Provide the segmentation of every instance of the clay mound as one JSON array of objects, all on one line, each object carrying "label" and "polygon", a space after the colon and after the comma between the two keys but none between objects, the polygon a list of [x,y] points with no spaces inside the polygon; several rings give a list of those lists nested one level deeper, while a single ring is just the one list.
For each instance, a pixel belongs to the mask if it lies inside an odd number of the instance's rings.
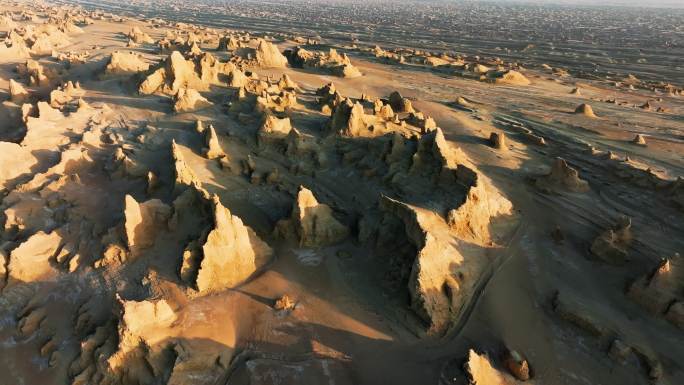
[{"label": "clay mound", "polygon": [[24,87],[21,83],[16,82],[14,79],[9,79],[9,89],[10,99],[13,103],[20,104],[26,102],[29,98],[29,93]]},{"label": "clay mound", "polygon": [[[112,383],[123,383],[146,381],[154,377],[154,373],[168,377],[174,366],[166,367],[165,351],[172,350],[159,345],[173,335],[172,326],[178,316],[169,303],[164,299],[153,301],[131,301],[123,300],[116,295],[121,309],[121,319],[118,325],[118,334],[116,327],[113,334],[110,328],[104,325],[97,328],[95,333],[87,338],[81,348],[81,355],[72,363],[70,370],[75,377],[73,383],[88,383],[91,376],[100,378],[103,382]],[[92,356],[97,346],[101,355],[96,363]]]},{"label": "clay mound", "polygon": [[472,69],[474,73],[479,74],[485,74],[489,72],[490,70],[490,68],[484,65],[480,64],[475,64]]},{"label": "clay mound", "polygon": [[229,77],[228,84],[229,86],[237,88],[244,87],[250,80],[240,69],[236,68],[229,72],[228,77]]},{"label": "clay mound", "polygon": [[644,135],[640,134],[636,134],[631,143],[642,146],[646,146],[647,144]]},{"label": "clay mound", "polygon": [[535,186],[541,190],[549,193],[567,191],[580,193],[589,191],[589,184],[584,180],[580,179],[579,174],[576,170],[570,167],[564,159],[557,157],[551,169],[550,174],[539,178],[535,181]]},{"label": "clay mound", "polygon": [[187,61],[179,51],[174,51],[140,84],[139,91],[142,94],[162,93],[168,95],[176,95],[180,89],[185,88],[194,89],[200,91],[208,91],[211,84],[220,84],[219,78],[219,74],[228,74],[235,66],[231,63],[222,63],[215,58],[210,53],[205,53],[200,56]]},{"label": "clay mound", "polygon": [[[460,302],[464,300],[464,289],[452,275],[452,264],[457,264],[464,259],[458,251],[451,246],[448,234],[440,231],[434,232],[430,230],[433,226],[439,226],[439,221],[427,213],[401,202],[382,196],[380,203],[381,209],[387,218],[382,221],[384,227],[378,229],[379,234],[393,234],[408,241],[410,245],[404,248],[409,271],[407,284],[411,301],[411,307],[421,319],[430,325],[429,334],[438,334],[447,329],[455,314],[451,309],[458,309]],[[410,254],[409,250],[416,251],[415,255]],[[401,244],[397,238],[396,245]]]},{"label": "clay mound", "polygon": [[597,117],[595,114],[591,105],[583,103],[576,108],[575,111],[576,114],[581,114],[587,117],[591,118],[595,118]]},{"label": "clay mound", "polygon": [[653,314],[662,315],[667,319],[680,328],[684,329],[684,319],[678,311],[684,302],[684,259],[679,254],[675,254],[673,257],[662,260],[657,267],[647,274],[636,279],[630,286],[627,292],[627,296]]},{"label": "clay mound", "polygon": [[58,251],[63,242],[61,236],[55,231],[48,233],[41,231],[33,235],[11,252],[7,266],[7,286],[9,287],[23,282],[27,283],[53,280],[58,276],[59,272],[53,265],[51,260]]},{"label": "clay mound", "polygon": [[390,94],[389,99],[389,103],[393,110],[400,113],[404,112],[407,113],[415,112],[415,111],[410,100],[403,97],[399,92],[395,91]]},{"label": "clay mound", "polygon": [[499,133],[493,131],[490,135],[489,142],[492,147],[499,150],[503,150],[507,149],[505,137],[505,135],[503,132]]},{"label": "clay mound", "polygon": [[280,118],[270,113],[265,113],[263,120],[258,132],[259,145],[272,142],[273,139],[282,139],[286,137],[293,128],[289,117]]},{"label": "clay mound", "polygon": [[608,229],[596,238],[591,245],[590,250],[593,255],[605,262],[616,265],[624,264],[627,260],[627,250],[633,239],[631,229],[631,219],[627,217],[621,217],[615,227]]},{"label": "clay mound", "polygon": [[24,63],[17,66],[17,73],[21,76],[28,79],[29,86],[48,86],[55,82],[59,79],[59,74],[53,69],[42,65],[37,61],[29,59]]},{"label": "clay mound", "polygon": [[467,108],[472,108],[474,107],[473,104],[463,97],[459,96],[456,100],[456,105]]},{"label": "clay mound", "polygon": [[193,186],[201,186],[199,180],[193,171],[186,163],[181,151],[175,141],[174,139],[171,144],[171,154],[174,161],[175,189],[178,192],[185,190],[185,188]]},{"label": "clay mound", "polygon": [[425,64],[434,67],[444,66],[450,64],[450,61],[442,58],[433,56],[430,56],[425,58]]},{"label": "clay mound", "polygon": [[285,238],[294,238],[298,240],[300,246],[307,247],[322,247],[334,244],[339,242],[348,236],[349,232],[348,228],[332,216],[332,209],[327,205],[319,203],[311,191],[301,185],[297,197],[293,205],[291,218],[279,222],[276,227],[276,233]]},{"label": "clay mound", "polygon": [[48,32],[42,33],[36,38],[31,46],[31,54],[38,56],[47,56],[52,55],[53,51],[63,48],[71,44],[69,37],[61,31],[57,30],[52,30]]},{"label": "clay mound", "polygon": [[[5,42],[0,42],[0,57],[11,59],[26,59],[31,58],[31,52],[25,41],[21,37],[13,39],[9,38],[4,41]],[[9,36],[13,36],[12,32]]]},{"label": "clay mound", "polygon": [[338,133],[343,136],[355,137],[364,136],[372,136],[373,132],[369,131],[367,123],[365,121],[365,115],[363,107],[360,103],[351,101],[351,99],[345,99],[345,101],[341,103],[334,109],[330,122],[331,130]]},{"label": "clay mound", "polygon": [[192,112],[211,107],[214,106],[212,102],[202,96],[197,90],[190,88],[181,88],[174,98],[174,104],[173,108],[176,113],[188,112]]},{"label": "clay mound", "polygon": [[148,34],[143,32],[139,27],[133,27],[130,32],[126,35],[132,41],[136,44],[153,44],[155,40],[151,38]]},{"label": "clay mound", "polygon": [[206,146],[202,151],[207,158],[208,159],[217,159],[226,157],[226,153],[224,152],[220,142],[213,125],[210,124],[208,129],[204,130],[204,145]]},{"label": "clay mound", "polygon": [[278,83],[279,88],[283,90],[299,90],[299,87],[297,83],[293,80],[287,74],[283,74],[281,78]]},{"label": "clay mound", "polygon": [[362,73],[357,68],[350,64],[345,64],[333,68],[331,71],[334,75],[345,78],[356,78],[362,76]]},{"label": "clay mound", "polygon": [[471,385],[512,385],[516,383],[506,375],[493,367],[486,353],[481,355],[472,350],[469,350],[468,359],[464,366],[466,372]]},{"label": "clay mound", "polygon": [[82,90],[79,83],[74,84],[74,83],[70,81],[54,90],[50,94],[50,106],[54,108],[61,108],[74,100],[74,99],[79,98],[85,94],[85,91]]},{"label": "clay mound", "polygon": [[581,91],[579,87],[576,87],[569,93],[573,95],[579,95],[577,96],[581,95]]},{"label": "clay mound", "polygon": [[374,103],[374,111],[375,115],[385,120],[394,120],[395,114],[392,108],[389,104],[384,104],[381,99],[376,99]]},{"label": "clay mound", "polygon": [[125,201],[124,217],[125,215],[124,233],[129,249],[135,255],[141,251],[154,245],[157,233],[166,229],[166,223],[171,215],[171,208],[158,199],[153,199],[139,204],[132,196],[126,194]]},{"label": "clay mound", "polygon": [[491,71],[487,73],[487,78],[492,79],[495,84],[509,85],[520,86],[526,86],[531,84],[530,80],[521,73],[513,70],[506,71]]},{"label": "clay mound", "polygon": [[240,43],[235,37],[231,36],[224,36],[219,39],[217,50],[218,51],[233,51],[238,49],[242,47]]},{"label": "clay mound", "polygon": [[213,196],[212,203],[214,225],[202,247],[203,256],[198,273],[196,283],[198,290],[203,293],[231,288],[248,278],[268,261],[272,253],[270,247],[257,236],[252,229],[244,225],[241,219],[231,214],[229,210],[222,205],[217,196]]},{"label": "clay mound", "polygon": [[671,186],[668,190],[668,194],[671,201],[677,206],[684,211],[684,177],[679,177],[673,182]]},{"label": "clay mound", "polygon": [[257,65],[263,68],[283,68],[287,66],[288,62],[287,58],[281,53],[275,45],[269,42],[264,40],[260,40],[255,52],[255,58]]},{"label": "clay mound", "polygon": [[10,31],[14,30],[17,26],[17,24],[13,21],[11,17],[3,15],[0,15],[0,32],[6,33],[7,35]]},{"label": "clay mound", "polygon": [[324,70],[336,76],[347,78],[353,78],[363,76],[357,68],[353,66],[349,57],[344,53],[340,55],[335,48],[331,48],[327,53],[321,52],[311,52],[297,46],[294,50],[286,50],[285,54],[293,66],[301,68],[311,68]]},{"label": "clay mound", "polygon": [[105,77],[127,75],[132,75],[136,73],[148,71],[149,69],[149,65],[140,54],[128,51],[114,51],[111,55],[107,65],[106,65],[104,73]]}]

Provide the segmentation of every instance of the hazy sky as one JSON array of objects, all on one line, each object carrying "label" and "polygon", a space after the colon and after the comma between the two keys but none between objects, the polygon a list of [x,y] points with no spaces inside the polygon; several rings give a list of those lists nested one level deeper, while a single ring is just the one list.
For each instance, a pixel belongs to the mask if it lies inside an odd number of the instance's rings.
[{"label": "hazy sky", "polygon": [[584,5],[604,5],[627,6],[656,7],[667,7],[684,8],[684,0],[484,0],[487,1],[498,1],[511,2],[528,3],[551,4],[561,4]]}]

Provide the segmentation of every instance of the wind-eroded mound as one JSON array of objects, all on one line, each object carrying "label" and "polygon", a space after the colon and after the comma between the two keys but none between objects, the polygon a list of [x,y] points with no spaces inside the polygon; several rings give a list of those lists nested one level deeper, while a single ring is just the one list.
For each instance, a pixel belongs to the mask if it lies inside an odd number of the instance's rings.
[{"label": "wind-eroded mound", "polygon": [[270,247],[264,242],[248,227],[244,225],[240,218],[231,214],[229,210],[222,205],[216,195],[212,199],[214,227],[209,233],[202,247],[203,258],[201,262],[196,281],[197,287],[200,292],[214,291],[232,287],[245,280],[266,263],[272,254]]},{"label": "wind-eroded mound", "polygon": [[165,228],[167,222],[171,215],[171,208],[158,199],[153,199],[139,204],[132,196],[126,194],[124,211],[125,219],[125,234],[128,246],[132,252],[136,253],[140,250],[151,247],[154,244],[157,233]]},{"label": "wind-eroded mound", "polygon": [[513,70],[509,70],[507,71],[491,71],[487,73],[487,77],[492,80],[495,84],[510,85],[522,86],[526,86],[531,84],[530,80],[521,73]]},{"label": "wind-eroded mound", "polygon": [[213,106],[213,104],[207,99],[202,96],[197,90],[190,88],[181,88],[174,98],[174,104],[173,108],[176,113],[186,112],[192,112]]},{"label": "wind-eroded mound", "polygon": [[0,142],[0,191],[6,187],[6,182],[10,181],[30,171],[32,165],[36,163],[36,159],[30,150],[15,143],[7,142]]},{"label": "wind-eroded mound", "polygon": [[146,94],[161,93],[169,95],[175,95],[183,88],[193,89],[199,91],[204,91],[208,90],[210,85],[219,83],[218,74],[228,74],[235,66],[231,63],[223,63],[207,52],[196,58],[186,60],[180,52],[174,51],[140,84],[139,91],[142,94]]},{"label": "wind-eroded mound", "polygon": [[592,107],[588,104],[581,104],[575,109],[575,113],[583,115],[590,118],[597,118],[597,117],[594,112]]},{"label": "wind-eroded mound", "polygon": [[242,48],[237,50],[237,54],[243,59],[254,64],[256,66],[263,68],[283,68],[287,66],[288,62],[287,58],[280,52],[277,46],[270,42],[262,39],[260,39],[256,48]]},{"label": "wind-eroded mound", "polygon": [[627,262],[628,249],[633,239],[631,228],[631,219],[627,217],[621,217],[615,226],[606,230],[596,238],[594,240],[591,245],[590,250],[592,254],[605,262],[618,265]]},{"label": "wind-eroded mound", "polygon": [[140,54],[128,51],[114,51],[111,55],[108,63],[105,68],[104,76],[111,76],[132,75],[141,72],[146,72],[149,68],[149,64],[144,60]]},{"label": "wind-eroded mound", "polygon": [[470,381],[470,385],[514,385],[516,382],[506,374],[493,367],[488,356],[485,354],[479,354],[470,349],[467,361],[464,366]]},{"label": "wind-eroded mound", "polygon": [[684,329],[684,259],[679,254],[675,254],[673,257],[662,260],[656,268],[649,273],[637,278],[629,287],[627,296],[633,300],[653,314],[662,316],[669,321],[681,329]]},{"label": "wind-eroded mound", "polygon": [[565,191],[574,192],[585,192],[589,191],[589,184],[584,180],[580,179],[578,171],[569,166],[565,160],[561,158],[556,158],[549,174],[545,176],[537,178],[535,182],[536,187],[545,192],[561,192]]},{"label": "wind-eroded mound", "polygon": [[290,219],[280,221],[277,225],[277,232],[283,236],[289,238],[296,238],[301,246],[310,247],[314,247],[325,246],[336,243],[346,238],[349,232],[346,226],[340,223],[332,214],[332,209],[327,205],[318,202],[311,191],[301,186],[293,206]]},{"label": "wind-eroded mound", "polygon": [[295,67],[321,69],[326,71],[334,75],[346,78],[354,78],[362,75],[360,71],[352,65],[350,58],[344,53],[340,55],[335,49],[331,48],[328,53],[315,52],[311,52],[299,47],[286,51],[286,55],[289,59],[291,64]]}]

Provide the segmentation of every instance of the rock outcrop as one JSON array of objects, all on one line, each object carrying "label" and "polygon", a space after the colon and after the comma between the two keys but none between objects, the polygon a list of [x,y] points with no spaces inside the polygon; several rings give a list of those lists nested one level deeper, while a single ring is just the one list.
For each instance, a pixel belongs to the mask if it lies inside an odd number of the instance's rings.
[{"label": "rock outcrop", "polygon": [[213,228],[209,233],[202,247],[202,259],[198,273],[196,283],[197,289],[202,293],[217,291],[233,287],[247,279],[266,263],[270,259],[272,252],[269,246],[258,237],[251,228],[245,226],[240,218],[231,214],[229,210],[222,205],[217,196],[213,196],[212,200],[213,216]]},{"label": "rock outcrop", "polygon": [[210,124],[204,133],[205,137],[205,148],[203,151],[205,156],[209,159],[216,159],[226,157],[226,155],[221,146],[217,135],[213,125]]},{"label": "rock outcrop", "polygon": [[197,90],[190,88],[181,88],[174,98],[174,104],[173,108],[176,113],[188,112],[192,112],[207,108],[212,107],[213,103],[201,95]]},{"label": "rock outcrop", "polygon": [[150,66],[143,58],[140,54],[129,51],[114,51],[110,56],[110,58],[105,68],[104,77],[127,76],[142,72],[148,71]]},{"label": "rock outcrop", "polygon": [[415,112],[415,111],[410,100],[403,97],[399,92],[395,91],[390,94],[389,99],[389,104],[392,108],[394,112],[402,113],[403,112],[408,113]]},{"label": "rock outcrop", "polygon": [[643,134],[638,134],[633,138],[632,143],[641,146],[646,146],[647,144],[647,143]]},{"label": "rock outcrop", "polygon": [[504,85],[522,86],[526,86],[531,84],[530,80],[521,73],[513,70],[509,70],[507,71],[491,71],[487,73],[487,77],[492,80],[495,84]]},{"label": "rock outcrop", "polygon": [[31,150],[16,143],[0,141],[0,191],[4,190],[10,182],[24,174],[28,174],[30,171],[32,166],[37,163],[37,159],[31,152]]},{"label": "rock outcrop", "polygon": [[69,81],[68,82],[54,90],[50,94],[50,106],[54,108],[61,108],[78,98],[82,97],[85,93],[85,91],[81,89],[80,84]]},{"label": "rock outcrop", "polygon": [[[411,300],[411,307],[429,326],[429,333],[438,334],[445,331],[457,313],[465,298],[466,289],[458,276],[458,266],[463,262],[463,257],[452,245],[452,238],[440,223],[440,219],[436,218],[431,214],[401,202],[383,196],[380,202],[381,210],[386,214],[379,232],[384,234],[383,238],[391,238],[395,245],[390,246],[392,251],[395,247],[402,246],[396,253],[395,258],[402,258],[402,270],[409,269],[401,274],[406,282]],[[408,240],[409,244],[405,245],[401,238]]]},{"label": "rock outcrop", "polygon": [[30,96],[28,92],[21,83],[16,82],[14,79],[9,79],[9,88],[10,100],[14,103],[21,104],[27,101]]},{"label": "rock outcrop", "polygon": [[201,184],[195,174],[185,161],[184,157],[174,139],[171,145],[171,153],[174,161],[175,189],[176,192],[181,192],[186,188]]},{"label": "rock outcrop", "polygon": [[276,145],[284,141],[293,129],[289,116],[281,118],[271,113],[265,113],[262,122],[257,134],[258,145],[263,146]]},{"label": "rock outcrop", "polygon": [[153,44],[155,40],[151,38],[147,33],[143,32],[138,26],[132,28],[128,34],[126,35],[130,40],[136,44]]},{"label": "rock outcrop", "polygon": [[55,255],[59,252],[63,244],[62,238],[56,230],[49,233],[41,231],[30,237],[10,253],[7,269],[8,274],[7,283],[7,287],[21,283],[43,282],[54,280],[60,273],[53,265]]},{"label": "rock outcrop", "polygon": [[365,115],[363,107],[360,103],[351,101],[351,99],[346,99],[334,109],[330,122],[331,130],[343,136],[353,137],[370,136],[374,136],[374,133],[368,130],[368,125],[365,120]]},{"label": "rock outcrop", "polygon": [[171,208],[158,199],[153,199],[139,204],[132,196],[126,194],[125,201],[125,209],[124,213],[125,219],[124,229],[125,237],[129,250],[135,254],[142,250],[150,247],[154,245],[157,234],[166,229],[166,224],[171,215]]},{"label": "rock outcrop", "polygon": [[505,137],[505,135],[503,132],[499,133],[493,131],[490,135],[489,142],[492,147],[499,150],[503,150],[507,149]]},{"label": "rock outcrop", "polygon": [[493,367],[488,356],[485,354],[479,354],[471,349],[468,354],[468,358],[464,366],[464,368],[468,376],[469,382],[472,385],[513,385],[515,382],[506,375],[497,369]]},{"label": "rock outcrop", "polygon": [[289,59],[291,64],[296,67],[320,69],[337,76],[347,78],[353,78],[363,76],[357,68],[353,66],[349,57],[345,54],[340,55],[335,49],[331,48],[328,53],[315,52],[311,52],[299,47],[286,51],[286,55]]},{"label": "rock outcrop", "polygon": [[583,103],[576,108],[575,111],[576,114],[580,114],[590,118],[598,118],[595,114],[591,105]]},{"label": "rock outcrop", "polygon": [[207,91],[212,84],[219,84],[218,74],[228,74],[235,66],[231,63],[222,63],[208,53],[205,53],[187,61],[179,51],[173,51],[156,69],[149,74],[139,87],[140,94],[149,94],[160,93],[168,95],[176,95],[182,88],[194,89],[200,91]]},{"label": "rock outcrop", "polygon": [[276,232],[280,235],[287,238],[294,238],[298,240],[300,246],[307,247],[321,247],[330,245],[339,242],[348,236],[349,232],[348,228],[337,220],[333,215],[332,209],[327,205],[319,203],[311,191],[301,185],[292,209],[292,213],[290,218],[279,222],[276,227]]},{"label": "rock outcrop", "polygon": [[625,263],[627,260],[627,250],[632,241],[631,223],[631,219],[627,217],[621,217],[614,228],[609,228],[596,238],[592,243],[590,249],[591,253],[596,257],[607,263],[618,265]]},{"label": "rock outcrop", "polygon": [[264,40],[260,40],[254,53],[254,57],[257,65],[263,68],[283,68],[287,66],[288,62],[287,58],[281,53],[275,45],[270,42]]},{"label": "rock outcrop", "polygon": [[637,278],[629,287],[627,293],[628,297],[646,309],[652,314],[662,316],[680,329],[684,329],[684,312],[681,311],[684,304],[684,259],[679,254],[675,254],[673,257],[664,259],[649,273]]},{"label": "rock outcrop", "polygon": [[565,160],[561,158],[556,158],[549,174],[536,179],[535,186],[542,191],[549,193],[567,191],[580,193],[589,191],[590,188],[588,183],[584,180],[580,179],[578,171],[569,166]]}]

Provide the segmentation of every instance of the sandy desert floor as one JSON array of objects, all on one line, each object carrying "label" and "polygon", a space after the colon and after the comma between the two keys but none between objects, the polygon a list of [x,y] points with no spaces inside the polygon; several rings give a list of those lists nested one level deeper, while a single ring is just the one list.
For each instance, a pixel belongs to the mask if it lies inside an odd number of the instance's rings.
[{"label": "sandy desert floor", "polygon": [[[451,26],[437,16],[431,29],[416,21],[432,10],[422,7],[404,26],[392,20],[404,11],[394,9],[382,22],[395,27],[377,30],[362,6],[340,6],[339,18],[315,9],[271,8],[249,2],[214,7],[201,2],[187,8],[176,2],[5,2],[0,8],[0,164],[0,385],[37,384],[480,384],[684,384],[684,134],[684,99],[680,42],[671,31],[684,14],[655,12],[661,29],[630,25],[642,37],[637,43],[622,34],[592,48],[566,39],[554,51],[529,42],[506,22],[511,39],[487,39],[498,31],[483,27],[479,44],[476,25],[466,23],[461,37],[441,34]],[[631,14],[611,11],[595,18],[626,24]],[[604,58],[599,70],[582,59],[595,54]],[[341,27],[345,17],[354,18],[353,34]],[[534,30],[534,40],[555,32]],[[518,9],[528,20],[544,17]],[[574,21],[569,11],[554,16]]]}]

